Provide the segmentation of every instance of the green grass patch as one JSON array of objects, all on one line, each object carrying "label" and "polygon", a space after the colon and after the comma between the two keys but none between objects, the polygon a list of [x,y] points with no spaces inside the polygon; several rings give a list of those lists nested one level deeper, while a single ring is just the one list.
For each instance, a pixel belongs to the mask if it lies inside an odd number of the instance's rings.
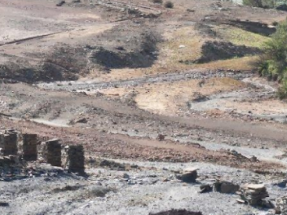
[{"label": "green grass patch", "polygon": [[244,45],[246,46],[260,48],[260,50],[269,39],[270,41],[270,38],[258,34],[243,30],[239,28],[228,26],[223,26],[225,27],[220,27],[216,29],[214,29],[219,37],[226,41],[228,41],[236,45]]}]

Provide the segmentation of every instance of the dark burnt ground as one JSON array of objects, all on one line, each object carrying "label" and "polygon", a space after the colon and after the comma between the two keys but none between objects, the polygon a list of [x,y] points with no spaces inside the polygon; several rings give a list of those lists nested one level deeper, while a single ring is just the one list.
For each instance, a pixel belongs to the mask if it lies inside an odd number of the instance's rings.
[{"label": "dark burnt ground", "polygon": [[272,27],[270,27],[266,24],[264,23],[248,21],[235,20],[231,20],[227,23],[229,24],[236,27],[240,28],[244,30],[258,34],[265,36],[269,36],[276,32],[276,28]]},{"label": "dark burnt ground", "polygon": [[[134,24],[128,25],[118,26],[110,30],[105,32],[97,37],[98,46],[89,46],[91,50],[91,62],[99,65],[103,67],[108,69],[117,68],[144,68],[152,66],[155,60],[157,60],[157,43],[161,41],[161,36],[154,27],[148,26],[143,23],[144,27]],[[131,26],[133,29],[133,35],[130,34],[130,30]],[[117,42],[114,44],[115,36],[117,37]]]},{"label": "dark burnt ground", "polygon": [[36,64],[32,64],[27,61],[16,60],[15,62],[10,62],[4,65],[0,65],[0,79],[11,79],[23,82],[30,83],[41,81],[53,81],[72,80],[76,80],[79,74],[87,73],[87,62],[88,62],[86,57],[87,53],[84,48],[78,47],[71,47],[64,44],[60,44],[54,47],[51,51],[47,53],[44,57],[40,56],[40,61]]},{"label": "dark burnt ground", "polygon": [[[0,79],[11,79],[28,83],[32,83],[42,81],[49,82],[53,81],[76,80],[81,76],[87,75],[91,69],[95,68],[99,71],[103,71],[114,68],[144,68],[152,66],[157,58],[157,44],[162,40],[160,35],[153,27],[144,24],[143,22],[140,26],[132,22],[128,22],[123,25],[119,25],[101,34],[91,36],[87,41],[77,45],[72,45],[64,43],[58,43],[51,47],[49,51],[45,53],[37,50],[33,54],[27,53],[28,59],[19,58],[15,56],[13,60],[0,66]],[[130,28],[133,28],[133,34],[130,34]]]},{"label": "dark burnt ground", "polygon": [[259,54],[261,53],[260,49],[256,48],[249,47],[243,46],[237,46],[231,43],[225,42],[212,41],[208,41],[203,45],[202,50],[202,57],[201,57],[195,62],[198,63],[205,63],[213,61],[220,60],[229,59],[237,57],[243,57],[247,55],[254,55]]}]

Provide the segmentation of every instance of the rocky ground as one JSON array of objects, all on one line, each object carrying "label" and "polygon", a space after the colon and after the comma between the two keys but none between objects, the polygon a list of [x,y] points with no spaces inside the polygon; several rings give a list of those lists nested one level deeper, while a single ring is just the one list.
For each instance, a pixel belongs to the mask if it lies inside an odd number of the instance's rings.
[{"label": "rocky ground", "polygon": [[[14,128],[19,131],[38,134],[40,142],[57,137],[65,144],[83,144],[85,151],[87,176],[67,173],[64,169],[31,163],[35,169],[42,169],[41,174],[32,174],[8,180],[5,174],[0,176],[0,211],[5,214],[154,214],[170,210],[186,210],[186,213],[199,212],[203,214],[275,214],[273,207],[257,207],[238,203],[238,193],[229,194],[217,192],[199,193],[203,184],[213,184],[215,180],[225,180],[241,186],[245,184],[265,184],[270,197],[268,198],[274,205],[277,198],[284,196],[286,183],[286,102],[276,98],[277,83],[266,80],[256,74],[255,66],[264,44],[275,31],[274,23],[285,19],[286,12],[241,6],[227,1],[203,0],[199,2],[194,0],[180,0],[174,3],[174,8],[170,9],[151,1],[109,1],[83,0],[79,1],[33,0],[1,0],[0,5],[1,20],[0,45],[0,129]],[[193,183],[184,183],[176,177],[179,172],[188,167],[199,167],[197,181]],[[114,165],[101,166],[97,163],[102,160],[117,161]]]}]

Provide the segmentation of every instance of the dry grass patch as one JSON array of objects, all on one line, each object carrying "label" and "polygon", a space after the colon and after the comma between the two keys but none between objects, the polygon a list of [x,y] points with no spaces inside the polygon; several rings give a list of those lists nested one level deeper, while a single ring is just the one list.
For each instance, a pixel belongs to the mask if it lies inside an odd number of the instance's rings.
[{"label": "dry grass patch", "polygon": [[226,60],[222,60],[216,61],[211,62],[202,64],[195,64],[194,63],[193,68],[212,69],[210,70],[220,69],[229,70],[227,69],[236,70],[250,70],[254,69],[254,65],[257,60],[258,60],[258,56],[246,56],[246,57],[230,59]]},{"label": "dry grass patch", "polygon": [[168,66],[169,68],[178,69],[183,69],[190,68],[190,65],[184,64],[180,62],[189,61],[193,61],[197,59],[201,56],[201,48],[205,40],[193,27],[182,27],[171,33],[165,33],[165,41],[160,46],[160,57],[158,63],[164,67]]},{"label": "dry grass patch", "polygon": [[137,88],[136,90],[138,93],[135,100],[139,108],[159,114],[170,115],[174,115],[182,112],[180,111],[186,108],[187,103],[194,99],[197,93],[199,93],[206,96],[223,91],[228,91],[238,89],[246,86],[245,84],[239,81],[229,78],[215,78],[204,81],[200,80],[194,80],[182,81],[171,83],[165,83],[157,84],[150,86],[147,85],[141,88]]}]

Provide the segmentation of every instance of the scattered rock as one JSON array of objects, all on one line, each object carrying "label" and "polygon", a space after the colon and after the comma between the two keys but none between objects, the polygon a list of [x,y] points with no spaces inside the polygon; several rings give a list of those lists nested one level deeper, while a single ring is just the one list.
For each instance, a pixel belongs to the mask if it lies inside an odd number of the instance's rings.
[{"label": "scattered rock", "polygon": [[85,193],[85,197],[88,198],[101,197],[105,197],[105,195],[109,192],[113,190],[108,188],[107,188],[96,185],[92,186],[87,188],[87,192]]},{"label": "scattered rock", "polygon": [[275,210],[276,214],[278,214],[287,215],[287,196],[282,196],[284,197],[281,197],[277,199],[276,200],[276,205]]},{"label": "scattered rock", "polygon": [[83,118],[85,117],[76,119],[70,121],[70,125],[71,123],[72,125],[75,124],[80,123],[84,124],[88,122],[87,118]]},{"label": "scattered rock", "polygon": [[185,11],[194,13],[196,11],[193,9],[188,9]]},{"label": "scattered rock", "polygon": [[123,176],[123,178],[128,179],[131,177],[126,173],[124,173]]},{"label": "scattered rock", "polygon": [[210,99],[206,96],[198,92],[194,92],[192,102],[201,102],[209,100]]},{"label": "scattered rock", "polygon": [[5,202],[0,202],[0,207],[8,207],[9,205],[9,203]]},{"label": "scattered rock", "polygon": [[113,170],[117,170],[124,171],[126,168],[124,164],[122,164],[112,161],[106,160],[102,160],[99,165],[99,166],[104,167],[108,167]]},{"label": "scattered rock", "polygon": [[275,185],[279,186],[277,187],[285,188],[287,183],[287,180],[285,179],[281,181],[274,184]]},{"label": "scattered rock", "polygon": [[214,183],[213,188],[214,191],[227,194],[231,194],[236,193],[239,189],[239,185],[234,184],[230,182],[224,181],[218,181]]},{"label": "scattered rock", "polygon": [[75,191],[83,187],[84,186],[76,185],[67,185],[65,186],[60,188],[56,188],[52,191],[55,193],[70,191]]},{"label": "scattered rock", "polygon": [[198,176],[197,174],[197,170],[199,169],[195,168],[190,168],[192,169],[187,169],[183,171],[181,175],[177,176],[178,179],[184,182],[188,183],[192,183],[196,182],[197,176]]},{"label": "scattered rock", "polygon": [[0,166],[9,166],[13,164],[15,164],[14,158],[13,160],[10,156],[0,156]]},{"label": "scattered rock", "polygon": [[200,190],[199,193],[205,193],[213,191],[212,190],[212,186],[208,184],[203,184],[200,186]]},{"label": "scattered rock", "polygon": [[56,6],[60,7],[65,4],[65,1],[64,0],[60,0],[56,5]]}]

